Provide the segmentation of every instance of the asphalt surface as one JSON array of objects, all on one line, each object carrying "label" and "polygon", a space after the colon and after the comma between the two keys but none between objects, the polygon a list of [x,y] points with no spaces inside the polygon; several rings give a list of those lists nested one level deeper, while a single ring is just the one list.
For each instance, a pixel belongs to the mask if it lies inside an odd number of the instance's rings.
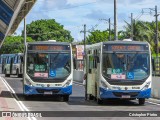
[{"label": "asphalt surface", "polygon": [[[120,119],[125,120],[123,119],[129,120],[127,119],[136,120],[143,119],[148,120],[159,119],[158,117],[114,117],[116,116],[122,116],[116,114],[125,114],[125,111],[148,111],[149,113],[153,111],[160,111],[160,105],[156,103],[154,104],[147,101],[144,105],[139,105],[137,100],[130,101],[118,100],[106,100],[104,104],[100,105],[97,104],[94,100],[92,101],[86,101],[85,98],[85,91],[84,86],[78,84],[74,84],[73,87],[73,92],[71,96],[70,97],[68,102],[63,102],[62,103],[61,98],[56,97],[44,96],[39,96],[33,97],[29,100],[25,100],[23,95],[22,78],[18,78],[15,76],[8,77],[6,78],[2,76],[12,88],[15,92],[15,93],[18,98],[17,100],[23,103],[26,108],[30,111],[62,111],[61,116],[62,117],[55,117],[54,120],[70,119],[71,120],[79,119],[92,120],[106,119],[106,117],[95,117],[96,115],[97,114],[91,111],[104,111],[103,115],[108,113],[105,111],[112,111],[107,114],[112,114],[113,117],[107,117],[107,120],[114,119],[112,120]],[[67,115],[66,111],[74,111],[75,116],[77,115],[77,117],[70,117],[66,117]],[[40,118],[36,118],[34,119],[41,120],[53,120],[53,117],[44,117]],[[85,116],[91,116],[89,117],[83,117]],[[120,112],[115,112],[113,111],[118,111]]]}]

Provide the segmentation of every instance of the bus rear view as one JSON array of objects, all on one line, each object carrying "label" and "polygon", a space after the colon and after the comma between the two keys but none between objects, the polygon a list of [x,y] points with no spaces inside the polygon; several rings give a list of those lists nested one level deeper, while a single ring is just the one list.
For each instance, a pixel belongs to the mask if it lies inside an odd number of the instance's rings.
[{"label": "bus rear view", "polygon": [[73,69],[72,60],[72,56],[71,45],[68,43],[53,42],[49,41],[44,41],[46,42],[40,42],[28,43],[26,46],[25,56],[24,73],[24,95],[29,98],[29,95],[57,95],[63,97],[63,101],[68,101],[69,97],[69,96],[72,92]]}]

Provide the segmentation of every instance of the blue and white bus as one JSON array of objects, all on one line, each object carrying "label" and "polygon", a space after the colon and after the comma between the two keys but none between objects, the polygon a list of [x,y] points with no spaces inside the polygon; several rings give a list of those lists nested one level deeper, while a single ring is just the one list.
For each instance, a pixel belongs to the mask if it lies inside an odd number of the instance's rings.
[{"label": "blue and white bus", "polygon": [[42,42],[37,42],[27,43],[26,46],[24,55],[25,59],[24,64],[24,75],[23,79],[24,93],[25,97],[29,97],[31,95],[57,95],[63,97],[63,101],[67,101],[69,100],[69,96],[72,92],[73,72],[72,48],[70,43],[57,42],[51,41],[44,41]]},{"label": "blue and white bus", "polygon": [[124,40],[122,41],[113,41],[103,42],[95,44],[92,45],[87,48],[87,62],[86,60],[87,66],[87,82],[86,80],[87,95],[88,99],[96,98],[97,102],[100,104],[102,103],[104,99],[116,98],[121,99],[129,99],[127,100],[137,99],[139,100],[139,104],[141,105],[145,103],[145,99],[151,97],[151,87],[152,75],[151,58],[151,54],[150,45],[146,42]]},{"label": "blue and white bus", "polygon": [[14,54],[1,54],[0,59],[0,73],[5,74],[5,77],[10,77],[10,75],[17,75],[17,77],[22,77],[23,73],[23,53],[16,53]]}]

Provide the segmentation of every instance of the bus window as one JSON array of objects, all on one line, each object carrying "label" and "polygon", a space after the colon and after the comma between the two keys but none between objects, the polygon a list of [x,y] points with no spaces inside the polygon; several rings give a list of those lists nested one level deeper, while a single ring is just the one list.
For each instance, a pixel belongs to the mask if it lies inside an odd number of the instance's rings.
[{"label": "bus window", "polygon": [[17,60],[18,56],[15,56],[14,63],[14,64],[18,63]]}]

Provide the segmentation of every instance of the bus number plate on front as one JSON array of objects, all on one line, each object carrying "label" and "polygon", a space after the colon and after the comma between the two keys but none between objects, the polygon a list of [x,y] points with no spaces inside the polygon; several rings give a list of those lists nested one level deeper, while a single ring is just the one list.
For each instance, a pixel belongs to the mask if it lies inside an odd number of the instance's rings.
[{"label": "bus number plate on front", "polygon": [[130,95],[122,95],[122,98],[130,98]]},{"label": "bus number plate on front", "polygon": [[52,91],[45,91],[44,94],[47,95],[52,95]]}]

